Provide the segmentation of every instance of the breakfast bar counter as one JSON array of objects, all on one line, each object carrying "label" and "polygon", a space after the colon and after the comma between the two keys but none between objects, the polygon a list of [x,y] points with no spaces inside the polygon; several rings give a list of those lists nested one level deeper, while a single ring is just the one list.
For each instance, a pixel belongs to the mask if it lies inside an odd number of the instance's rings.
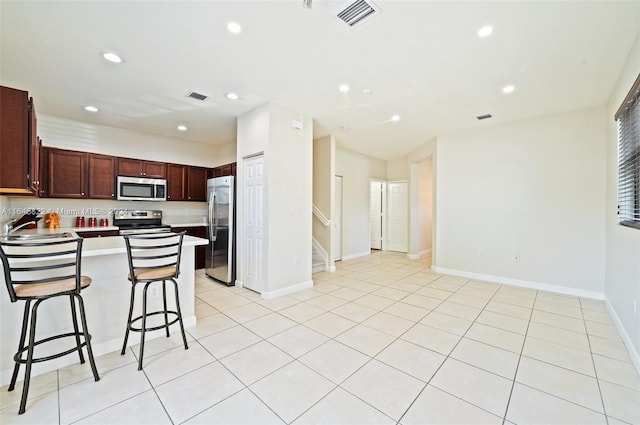
[{"label": "breakfast bar counter", "polygon": [[[81,274],[92,278],[92,285],[82,292],[85,304],[89,332],[92,337],[92,344],[94,355],[98,356],[121,349],[126,325],[129,305],[131,284],[127,278],[129,272],[126,248],[124,238],[120,236],[87,238],[83,242]],[[18,345],[24,302],[11,303],[5,287],[4,275],[0,273],[2,282],[0,301],[0,386],[5,385],[9,382],[14,363],[13,358]],[[178,282],[180,289],[180,301],[185,329],[196,324],[194,303],[195,297],[194,289],[195,281],[194,258],[196,246],[208,244],[206,239],[189,236],[184,237]],[[39,315],[47,320],[38,321],[37,339],[72,329],[68,311],[68,298],[62,297],[43,304],[39,311]],[[78,357],[71,355],[47,362],[34,364],[33,376],[71,364],[78,363]],[[150,288],[149,311],[157,310],[161,305],[161,292]],[[38,229],[37,233],[73,231],[71,229]],[[134,345],[138,343],[139,334],[134,332],[130,336],[128,345]],[[165,335],[160,331],[147,333],[147,340]],[[140,297],[136,294],[136,312],[141,310]],[[172,335],[180,330],[177,324],[171,327]],[[170,308],[173,303],[171,295],[168,299]],[[69,344],[62,339],[59,344]],[[33,229],[25,232],[36,233]],[[62,347],[50,347],[54,350]],[[44,351],[50,348],[43,346]]]}]

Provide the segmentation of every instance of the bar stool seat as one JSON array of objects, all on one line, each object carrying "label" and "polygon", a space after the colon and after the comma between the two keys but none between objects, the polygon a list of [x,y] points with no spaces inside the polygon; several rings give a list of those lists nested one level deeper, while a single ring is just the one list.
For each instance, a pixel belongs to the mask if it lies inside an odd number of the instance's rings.
[{"label": "bar stool seat", "polygon": [[[32,364],[55,359],[77,351],[79,356],[80,363],[85,363],[83,348],[86,347],[91,368],[95,381],[100,380],[95,363],[91,346],[91,336],[88,331],[84,306],[81,290],[89,287],[92,281],[91,277],[81,276],[81,266],[82,238],[41,242],[26,242],[0,241],[0,257],[3,267],[5,282],[11,302],[25,301],[21,333],[17,351],[14,357],[15,364],[8,391],[14,390],[21,364],[26,366],[19,414],[25,413],[31,374]],[[73,332],[61,333],[36,341],[36,327],[38,307],[47,300],[68,295],[70,301]],[[60,348],[57,353],[42,357],[35,357],[34,353],[37,346],[65,338],[74,338],[76,344],[70,348]],[[76,307],[77,301],[83,330],[78,327]],[[28,328],[29,338],[26,342]]]},{"label": "bar stool seat", "polygon": [[[144,234],[140,235],[124,235],[127,251],[129,267],[128,279],[131,283],[130,305],[126,329],[121,354],[125,354],[130,331],[141,332],[138,362],[138,370],[142,370],[146,332],[162,329],[165,329],[166,337],[170,336],[169,327],[175,323],[179,324],[185,349],[188,349],[179,300],[178,284],[176,280],[179,276],[182,243],[185,232],[177,233]],[[161,281],[163,309],[149,312],[147,307],[148,301],[147,297],[149,285]],[[142,313],[134,318],[133,313],[135,301],[136,289],[138,284],[142,284]],[[173,283],[175,298],[175,309],[169,309],[167,302],[166,281]],[[153,316],[164,316],[164,322],[159,325],[147,325],[147,319]]]}]

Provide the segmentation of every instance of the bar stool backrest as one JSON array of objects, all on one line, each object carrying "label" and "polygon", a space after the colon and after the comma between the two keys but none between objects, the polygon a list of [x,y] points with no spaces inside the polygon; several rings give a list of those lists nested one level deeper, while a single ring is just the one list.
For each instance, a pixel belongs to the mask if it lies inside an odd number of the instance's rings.
[{"label": "bar stool backrest", "polygon": [[178,278],[180,271],[180,264],[182,244],[185,231],[178,233],[166,233],[123,235],[126,243],[131,280],[143,281],[146,279],[138,279],[137,276],[146,270],[175,267],[175,273],[169,277]]},{"label": "bar stool backrest", "polygon": [[81,257],[83,238],[41,241],[0,241],[0,257],[2,261],[6,286],[12,303],[19,299],[17,298],[14,286],[40,284],[71,279],[75,279],[75,286],[73,290],[68,292],[79,294],[81,290]]}]

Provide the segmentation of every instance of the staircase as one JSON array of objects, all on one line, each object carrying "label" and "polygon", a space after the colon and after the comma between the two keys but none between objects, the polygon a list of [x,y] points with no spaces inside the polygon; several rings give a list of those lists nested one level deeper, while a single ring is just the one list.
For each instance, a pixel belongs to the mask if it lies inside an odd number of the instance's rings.
[{"label": "staircase", "polygon": [[315,247],[312,247],[312,273],[316,273],[320,272],[325,271],[325,260]]}]

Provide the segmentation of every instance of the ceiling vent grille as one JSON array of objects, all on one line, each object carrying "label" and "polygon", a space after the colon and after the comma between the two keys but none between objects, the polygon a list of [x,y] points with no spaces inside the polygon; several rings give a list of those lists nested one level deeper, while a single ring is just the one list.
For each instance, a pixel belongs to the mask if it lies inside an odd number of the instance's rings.
[{"label": "ceiling vent grille", "polygon": [[475,117],[479,120],[483,120],[487,119],[492,118],[492,115],[490,114],[483,114],[485,115],[480,115]]},{"label": "ceiling vent grille", "polygon": [[337,17],[351,27],[353,27],[364,20],[373,16],[381,11],[372,1],[357,0],[348,4],[337,13]]},{"label": "ceiling vent grille", "polygon": [[191,92],[187,94],[187,97],[200,101],[204,101],[209,97],[205,95],[194,91],[191,91]]}]

